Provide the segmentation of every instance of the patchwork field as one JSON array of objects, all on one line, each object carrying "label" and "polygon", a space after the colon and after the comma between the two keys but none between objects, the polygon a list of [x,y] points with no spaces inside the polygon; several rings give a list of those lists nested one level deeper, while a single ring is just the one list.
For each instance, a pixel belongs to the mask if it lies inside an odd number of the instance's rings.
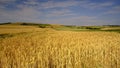
[{"label": "patchwork field", "polygon": [[50,28],[40,28],[33,26],[11,26],[0,25],[0,68],[120,68],[120,33],[118,32],[92,31],[74,31],[60,31]]}]

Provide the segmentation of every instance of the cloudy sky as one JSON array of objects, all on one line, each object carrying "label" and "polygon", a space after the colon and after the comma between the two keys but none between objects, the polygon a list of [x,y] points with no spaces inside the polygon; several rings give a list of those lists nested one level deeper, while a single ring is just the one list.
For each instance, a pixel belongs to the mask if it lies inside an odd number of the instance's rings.
[{"label": "cloudy sky", "polygon": [[42,23],[59,24],[77,25],[120,25],[120,1],[118,0],[0,0],[0,22],[31,22]]}]

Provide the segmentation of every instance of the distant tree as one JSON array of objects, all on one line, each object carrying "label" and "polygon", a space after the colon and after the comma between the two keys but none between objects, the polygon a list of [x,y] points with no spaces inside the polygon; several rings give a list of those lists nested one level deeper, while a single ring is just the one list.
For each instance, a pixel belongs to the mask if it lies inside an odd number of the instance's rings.
[{"label": "distant tree", "polygon": [[49,24],[39,24],[40,29],[41,28],[45,28],[50,27],[52,26]]},{"label": "distant tree", "polygon": [[27,23],[23,23],[20,25],[29,25]]},{"label": "distant tree", "polygon": [[11,22],[7,22],[6,24],[11,24]]},{"label": "distant tree", "polygon": [[0,25],[11,24],[11,22],[6,22],[8,23],[0,23]]},{"label": "distant tree", "polygon": [[94,27],[86,27],[86,29],[97,30],[101,29],[100,28]]}]

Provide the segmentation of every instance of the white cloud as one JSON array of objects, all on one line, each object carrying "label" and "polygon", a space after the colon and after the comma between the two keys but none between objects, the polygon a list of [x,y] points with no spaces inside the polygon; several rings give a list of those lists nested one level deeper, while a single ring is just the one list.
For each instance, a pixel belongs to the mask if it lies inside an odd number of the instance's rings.
[{"label": "white cloud", "polygon": [[[101,24],[105,23],[104,24],[109,22],[111,21],[102,20],[98,18],[100,17],[88,16],[87,15],[87,14],[74,13],[77,11],[75,9],[75,11],[68,8],[75,6],[73,7],[87,8],[85,9],[89,11],[90,9],[94,10],[95,9],[101,9],[113,6],[115,4],[111,2],[106,2],[102,3],[94,2],[87,0],[81,1],[75,0],[59,1],[53,1],[53,0],[46,2],[41,2],[37,0],[26,0],[28,1],[24,1],[23,3],[13,5],[17,7],[17,9],[9,10],[4,6],[0,6],[0,22],[9,21],[19,21],[38,22],[53,23],[70,24],[75,24],[86,25],[90,24],[92,25]],[[112,9],[107,12],[105,12],[109,14],[114,13],[120,13],[120,6],[116,6],[115,8],[115,5]],[[7,3],[15,2],[17,0],[1,0],[0,2]],[[80,11],[78,8],[77,13],[79,11]],[[112,22],[114,22],[113,20]],[[83,16],[80,16],[81,15]]]},{"label": "white cloud", "polygon": [[[85,16],[77,16],[75,17],[76,16],[72,17],[62,18],[58,19],[48,20],[46,20],[42,22],[48,23],[52,23],[57,24],[58,23],[65,24],[78,25],[91,25],[89,24],[93,25],[97,25],[94,23],[98,22],[97,18],[96,20],[97,17]],[[103,22],[101,21],[99,19],[99,22]]]},{"label": "white cloud", "polygon": [[25,7],[19,10],[9,11],[8,11],[4,9],[1,9],[0,16],[0,20],[3,21],[36,21],[34,20],[38,19],[38,17],[43,15],[43,13],[33,8],[29,8]]},{"label": "white cloud", "polygon": [[17,1],[15,0],[0,0],[0,4],[5,4]]},{"label": "white cloud", "polygon": [[55,7],[59,8],[63,8],[73,6],[75,6],[79,4],[78,1],[65,1],[59,2],[49,1],[41,4],[41,8],[45,8],[43,9],[48,8],[57,8]]},{"label": "white cloud", "polygon": [[59,9],[61,10],[56,10],[48,11],[48,14],[47,12],[46,17],[55,17],[68,16],[75,15],[71,10],[67,9]]},{"label": "white cloud", "polygon": [[[22,2],[25,4],[20,4],[20,5],[25,6],[31,7],[31,6],[37,9],[47,9],[60,8],[64,8],[74,6],[76,6],[80,3],[77,1],[70,1],[72,0],[64,1],[56,1],[58,2],[53,1],[41,2],[40,2],[36,0],[29,0]],[[19,6],[19,5],[18,5],[18,6]]]},{"label": "white cloud", "polygon": [[110,7],[115,3],[111,2],[98,3],[86,2],[88,1],[85,2],[79,5],[82,7],[92,9],[100,9],[108,7]]},{"label": "white cloud", "polygon": [[15,0],[0,0],[1,2],[8,1],[17,1]]},{"label": "white cloud", "polygon": [[64,8],[74,6],[76,6],[89,9],[100,9],[113,6],[115,4],[112,2],[105,2],[101,3],[100,1],[100,3],[88,1],[87,0],[85,1],[81,1],[67,0],[69,1],[65,1],[59,2],[50,1],[43,3],[39,4],[40,8],[44,9],[57,8]]},{"label": "white cloud", "polygon": [[104,13],[105,14],[120,14],[120,6],[115,6],[113,7],[109,10]]},{"label": "white cloud", "polygon": [[[44,15],[44,16],[49,17],[54,17],[67,16],[74,15],[76,14],[72,13],[72,10],[67,9],[64,7],[72,6],[74,4],[75,6],[76,1],[71,1],[59,2],[47,1],[49,2],[39,3],[41,2],[30,0],[32,1],[28,1],[24,2],[26,4],[21,4],[16,6],[20,9],[27,8],[31,8],[32,9],[42,11],[40,10],[45,10],[46,12]],[[59,7],[62,9],[52,9],[51,11],[51,8],[57,8],[55,7]],[[37,5],[33,5],[33,4],[35,4]],[[31,3],[32,5],[31,7]]]},{"label": "white cloud", "polygon": [[38,5],[40,3],[38,1],[34,0],[27,0],[29,1],[24,1],[24,4],[29,5]]},{"label": "white cloud", "polygon": [[107,7],[109,7],[115,4],[112,2],[108,2],[98,3],[85,0],[83,1],[82,1],[68,0],[67,1],[63,1],[59,2],[58,0],[58,2],[50,1],[42,3],[39,4],[40,8],[48,9],[49,8],[64,8],[73,6],[77,6],[85,8],[94,9],[95,9],[98,8],[96,9]]},{"label": "white cloud", "polygon": [[81,1],[70,0],[64,1],[55,1],[57,2],[53,1],[41,2],[40,2],[36,0],[27,0],[29,1],[24,1],[24,5],[22,3],[22,6],[25,6],[31,7],[31,6],[37,9],[48,9],[61,8],[73,7],[74,6],[85,8],[90,9],[99,9],[103,8],[110,7],[115,4],[112,2],[106,2],[100,3],[102,2],[99,3],[88,1],[87,0]]},{"label": "white cloud", "polygon": [[0,9],[4,9],[5,7],[4,6],[0,6]]},{"label": "white cloud", "polygon": [[120,10],[120,6],[116,6],[114,7],[113,8],[113,9]]}]

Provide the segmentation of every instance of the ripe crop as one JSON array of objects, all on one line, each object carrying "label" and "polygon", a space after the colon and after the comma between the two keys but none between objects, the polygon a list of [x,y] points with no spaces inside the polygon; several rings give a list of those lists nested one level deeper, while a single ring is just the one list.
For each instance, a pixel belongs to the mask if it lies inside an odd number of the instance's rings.
[{"label": "ripe crop", "polygon": [[81,32],[63,31],[57,31],[50,29],[40,29],[39,31],[35,31],[28,33],[24,34],[20,34],[12,37],[1,39],[0,40],[0,68],[120,68],[120,35],[119,33],[111,32],[93,32],[85,31]]}]

